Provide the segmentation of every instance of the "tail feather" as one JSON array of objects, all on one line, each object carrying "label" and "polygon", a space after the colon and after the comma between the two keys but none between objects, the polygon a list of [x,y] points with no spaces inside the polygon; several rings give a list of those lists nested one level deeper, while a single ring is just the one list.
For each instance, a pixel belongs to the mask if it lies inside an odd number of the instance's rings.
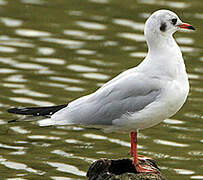
[{"label": "tail feather", "polygon": [[33,107],[17,108],[13,108],[6,110],[10,113],[25,115],[38,116],[42,116],[49,117],[59,110],[64,108],[67,107],[68,104],[65,104],[56,106],[42,107]]}]

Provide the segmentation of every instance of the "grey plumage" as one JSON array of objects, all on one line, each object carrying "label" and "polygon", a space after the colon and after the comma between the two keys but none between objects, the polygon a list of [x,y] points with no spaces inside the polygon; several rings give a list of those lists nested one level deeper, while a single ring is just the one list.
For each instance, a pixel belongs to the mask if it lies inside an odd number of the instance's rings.
[{"label": "grey plumage", "polygon": [[113,79],[102,87],[92,94],[78,99],[72,102],[65,108],[59,111],[51,117],[56,121],[57,125],[61,119],[66,119],[67,123],[79,124],[98,125],[112,125],[113,120],[121,118],[125,114],[134,113],[141,110],[151,103],[154,102],[160,93],[159,83],[159,79],[155,78],[150,78],[147,76],[143,77],[141,73],[133,72],[129,74],[121,74],[119,78]]}]

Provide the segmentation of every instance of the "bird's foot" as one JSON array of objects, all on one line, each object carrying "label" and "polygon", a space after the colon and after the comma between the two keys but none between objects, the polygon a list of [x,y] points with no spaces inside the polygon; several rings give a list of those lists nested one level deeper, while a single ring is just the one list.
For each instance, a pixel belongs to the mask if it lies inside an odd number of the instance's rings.
[{"label": "bird's foot", "polygon": [[135,161],[133,163],[135,167],[135,168],[138,173],[160,173],[160,169],[159,168],[155,162],[152,158],[146,156],[138,155],[138,161],[133,160]]},{"label": "bird's foot", "polygon": [[157,169],[150,165],[146,164],[136,164],[135,167],[137,172],[140,173],[159,173],[159,171]]}]

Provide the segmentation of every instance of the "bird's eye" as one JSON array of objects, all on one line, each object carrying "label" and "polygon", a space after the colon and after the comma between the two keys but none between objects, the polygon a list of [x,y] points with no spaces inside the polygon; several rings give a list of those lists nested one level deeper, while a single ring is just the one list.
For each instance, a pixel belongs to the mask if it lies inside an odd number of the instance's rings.
[{"label": "bird's eye", "polygon": [[173,25],[175,25],[177,22],[177,18],[174,18],[171,20]]}]

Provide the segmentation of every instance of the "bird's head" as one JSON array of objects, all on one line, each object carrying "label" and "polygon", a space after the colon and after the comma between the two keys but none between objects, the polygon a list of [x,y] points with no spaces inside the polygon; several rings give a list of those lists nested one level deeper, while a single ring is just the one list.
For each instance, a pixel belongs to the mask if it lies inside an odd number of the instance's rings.
[{"label": "bird's head", "polygon": [[183,23],[180,19],[174,12],[167,10],[159,10],[155,12],[147,19],[145,26],[145,35],[153,33],[154,34],[159,34],[165,36],[171,35],[175,32],[181,29],[184,29],[195,30],[195,28],[189,24],[185,23]]}]

